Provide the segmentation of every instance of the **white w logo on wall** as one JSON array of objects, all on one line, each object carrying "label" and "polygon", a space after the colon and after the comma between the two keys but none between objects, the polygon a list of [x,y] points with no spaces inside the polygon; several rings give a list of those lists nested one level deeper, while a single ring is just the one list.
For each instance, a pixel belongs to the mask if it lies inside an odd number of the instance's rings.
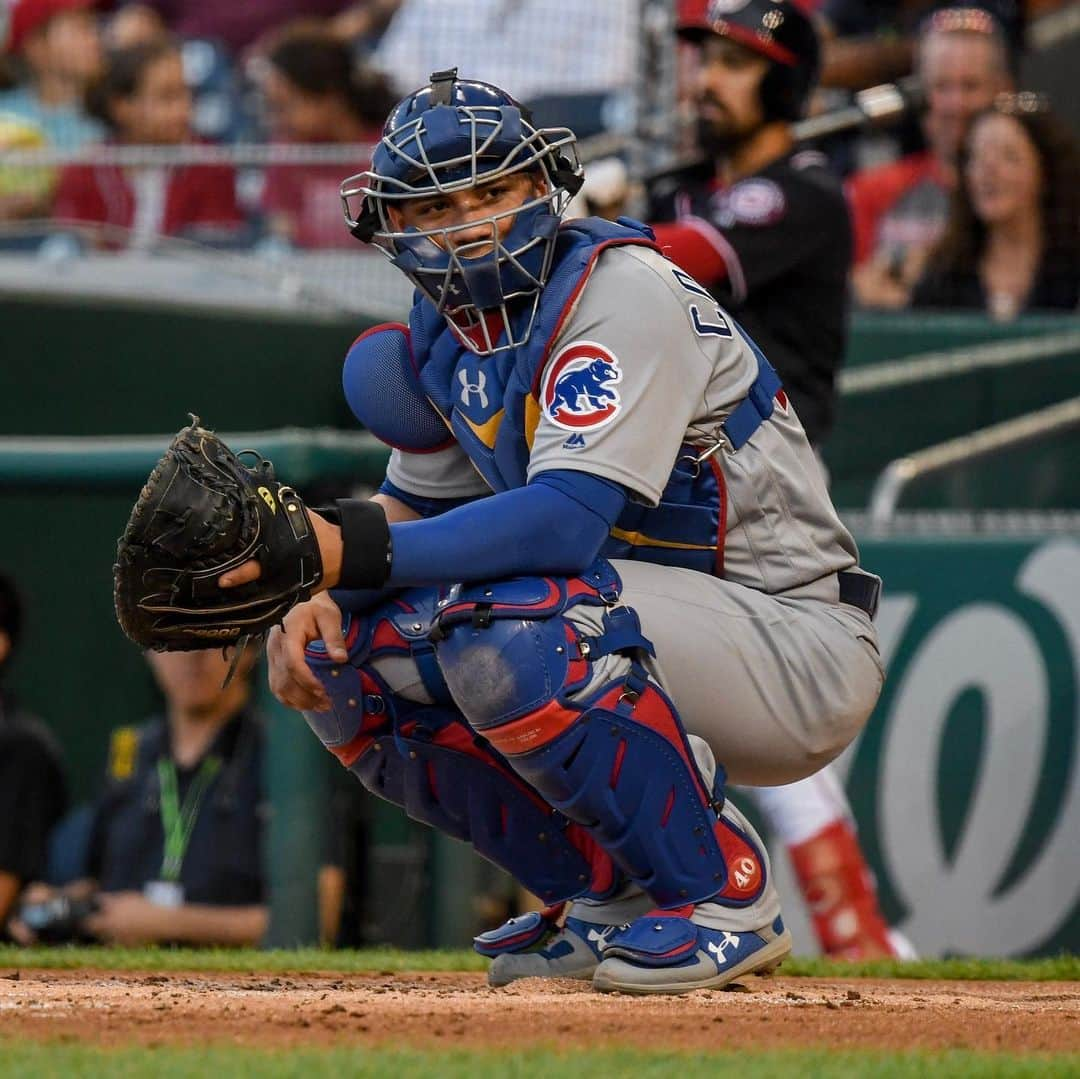
[{"label": "white w logo on wall", "polygon": [[[1022,954],[1046,944],[1075,914],[1080,896],[1080,567],[1080,542],[1054,539],[1026,554],[1013,580],[975,580],[972,597],[926,619],[921,608],[932,605],[934,589],[887,597],[877,621],[890,679],[884,712],[872,722],[884,725],[876,761],[876,822],[885,876],[881,883],[908,913],[899,926],[922,953]],[[981,705],[981,716],[967,745],[970,759],[956,768],[956,727],[949,731],[950,718],[963,698]],[[948,580],[983,573],[974,557],[970,566],[954,555],[955,567],[940,570],[942,593],[947,596]],[[859,750],[855,787],[866,761]],[[954,750],[951,764],[944,755],[950,741]]]}]

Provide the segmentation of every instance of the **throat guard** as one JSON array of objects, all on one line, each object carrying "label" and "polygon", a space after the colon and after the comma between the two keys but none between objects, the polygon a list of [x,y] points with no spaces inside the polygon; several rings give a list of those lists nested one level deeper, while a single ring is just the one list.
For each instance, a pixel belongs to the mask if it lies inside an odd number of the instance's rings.
[{"label": "throat guard", "polygon": [[[354,237],[377,245],[432,303],[463,346],[481,356],[516,347],[529,339],[538,298],[550,272],[559,220],[584,179],[572,132],[567,128],[539,129],[532,125],[529,112],[506,92],[488,83],[457,79],[457,68],[432,74],[430,85],[404,98],[390,114],[368,170],[346,180],[340,189],[346,218]],[[545,193],[511,210],[452,227],[424,230],[396,228],[389,210],[403,200],[453,194],[523,172],[538,176]],[[491,232],[485,239],[454,247],[454,232],[486,224]],[[532,302],[532,317],[514,322],[508,305]],[[499,231],[507,216],[517,219],[501,239]]]}]

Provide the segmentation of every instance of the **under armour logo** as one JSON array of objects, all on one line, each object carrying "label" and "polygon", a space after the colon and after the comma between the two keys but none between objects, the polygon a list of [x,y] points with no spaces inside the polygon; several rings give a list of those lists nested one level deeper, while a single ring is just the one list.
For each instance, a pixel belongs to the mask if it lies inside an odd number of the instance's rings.
[{"label": "under armour logo", "polygon": [[606,945],[608,936],[615,930],[616,926],[608,926],[600,930],[590,929],[587,934],[587,941],[592,944],[596,945],[598,951],[602,951]]},{"label": "under armour logo", "polygon": [[738,948],[740,937],[724,930],[722,939],[718,944],[711,942],[707,944],[707,950],[712,953],[722,962],[727,962],[726,951],[727,947]]},{"label": "under armour logo", "polygon": [[477,372],[477,381],[473,383],[469,381],[468,372],[463,368],[458,371],[458,379],[462,387],[460,397],[463,404],[468,407],[470,400],[470,395],[474,393],[478,395],[481,407],[487,409],[489,402],[485,388],[487,379],[485,374],[482,370]]}]

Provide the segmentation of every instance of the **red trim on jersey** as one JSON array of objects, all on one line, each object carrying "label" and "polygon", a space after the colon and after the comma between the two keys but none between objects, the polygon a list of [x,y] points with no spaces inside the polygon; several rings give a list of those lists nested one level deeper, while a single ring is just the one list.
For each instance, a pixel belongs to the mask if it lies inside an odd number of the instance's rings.
[{"label": "red trim on jersey", "polygon": [[565,303],[554,328],[547,341],[544,353],[536,368],[531,391],[532,396],[539,402],[539,388],[555,342],[559,337],[565,324],[576,304],[580,294],[590,278],[600,254],[606,249],[612,246],[644,246],[659,251],[659,246],[654,241],[643,239],[614,239],[602,242],[593,251],[589,261],[573,291]]}]

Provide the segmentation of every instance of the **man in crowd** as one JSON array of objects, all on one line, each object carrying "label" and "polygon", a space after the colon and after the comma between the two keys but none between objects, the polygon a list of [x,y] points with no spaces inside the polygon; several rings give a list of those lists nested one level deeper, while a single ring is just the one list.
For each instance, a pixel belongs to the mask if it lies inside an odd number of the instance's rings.
[{"label": "man in crowd", "polygon": [[980,8],[946,8],[931,15],[924,24],[918,41],[917,70],[927,99],[923,126],[927,149],[854,176],[847,187],[855,228],[855,266],[852,280],[857,300],[867,307],[898,308],[908,305],[912,287],[922,273],[927,255],[944,228],[950,193],[956,184],[959,151],[971,119],[991,104],[997,94],[1011,88],[1008,45],[994,16]]},{"label": "man in crowd", "polygon": [[[38,884],[27,890],[20,919],[12,924],[12,935],[24,942],[77,935],[120,945],[159,943],[236,946],[258,944],[266,931],[268,912],[263,860],[262,728],[251,707],[251,671],[255,661],[254,649],[242,658],[235,677],[222,689],[229,663],[218,650],[148,654],[148,660],[165,699],[165,712],[138,728],[122,727],[113,732],[106,792],[95,807],[85,877],[57,890]],[[75,902],[67,907],[50,903],[61,897]]]}]

